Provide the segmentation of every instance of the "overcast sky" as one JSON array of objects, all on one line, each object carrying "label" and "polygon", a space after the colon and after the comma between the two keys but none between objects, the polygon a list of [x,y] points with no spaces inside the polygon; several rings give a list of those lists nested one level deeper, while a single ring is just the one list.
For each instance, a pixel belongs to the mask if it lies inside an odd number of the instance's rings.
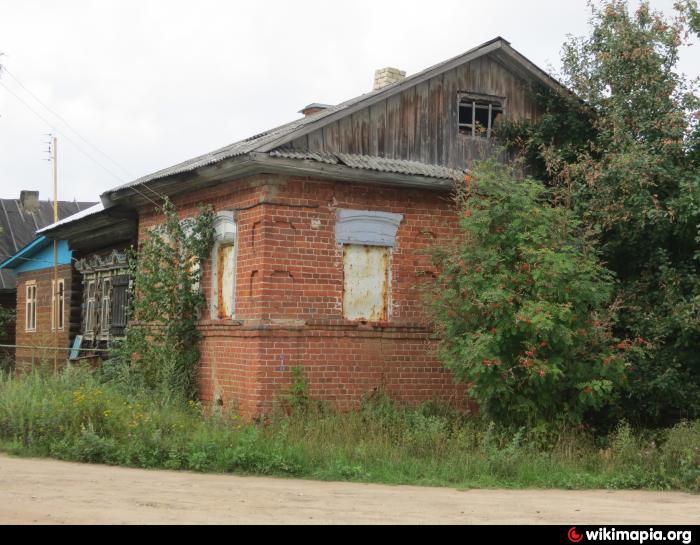
[{"label": "overcast sky", "polygon": [[[297,118],[299,109],[310,102],[338,103],[371,90],[374,69],[390,65],[407,71],[409,75],[500,35],[509,40],[516,49],[544,69],[558,69],[561,46],[567,34],[585,35],[590,12],[584,0],[472,0],[272,1],[74,0],[68,1],[0,0],[0,61],[22,85],[6,73],[0,81],[56,127],[52,129],[0,85],[0,197],[17,197],[21,189],[40,189],[42,199],[52,196],[51,165],[44,160],[46,133],[59,131],[60,199],[95,200],[106,189]],[[681,69],[693,77],[699,73],[700,46],[682,52]],[[84,142],[28,94],[27,89],[71,124],[81,135],[117,163],[119,167]],[[670,13],[672,0],[654,0],[652,6]],[[95,164],[66,139],[66,135],[103,166]]]}]

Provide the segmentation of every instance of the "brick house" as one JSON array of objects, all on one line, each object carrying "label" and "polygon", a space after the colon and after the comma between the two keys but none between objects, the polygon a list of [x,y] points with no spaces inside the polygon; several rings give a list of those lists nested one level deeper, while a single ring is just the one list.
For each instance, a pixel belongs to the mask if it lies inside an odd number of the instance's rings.
[{"label": "brick house", "polygon": [[[53,223],[53,201],[39,200],[39,192],[22,190],[19,199],[0,199],[0,307],[17,311],[16,325],[0,329],[0,344],[21,344],[42,345],[41,339],[53,341],[50,319],[51,283],[44,278],[47,269],[53,267],[53,243],[44,237],[37,238],[36,231]],[[61,277],[65,283],[66,289],[71,290],[72,269],[70,265],[70,253],[64,241],[60,246]],[[95,204],[82,202],[58,201],[58,218],[66,218]],[[35,306],[36,318],[28,331],[26,320],[27,285],[32,282],[36,285]],[[16,356],[23,359],[32,357],[20,351]],[[0,350],[15,358],[14,350]],[[73,317],[74,322],[80,319],[78,315]],[[45,248],[51,246],[50,251]],[[35,351],[38,358],[39,351]]]},{"label": "brick house", "polygon": [[[40,236],[4,263],[3,267],[14,271],[17,278],[17,286],[16,357],[18,363],[38,364],[42,361],[53,361],[53,347],[58,346],[66,349],[77,332],[80,308],[74,304],[73,298],[80,291],[79,286],[75,285],[76,276],[71,260],[71,253],[65,241],[58,241],[58,255],[57,284],[54,275],[53,263],[54,259],[53,242],[45,237]],[[61,352],[58,359],[65,360],[67,353]]]},{"label": "brick house", "polygon": [[277,395],[289,385],[292,367],[302,367],[309,380],[311,395],[346,409],[381,388],[398,401],[413,404],[436,399],[463,405],[466,395],[436,358],[432,332],[427,320],[421,286],[430,283],[434,274],[425,250],[455,235],[457,220],[450,193],[473,160],[492,156],[496,150],[492,132],[502,120],[536,119],[540,114],[532,89],[538,86],[559,90],[561,85],[517,52],[503,38],[498,38],[410,77],[395,69],[378,70],[373,91],[336,106],[313,103],[302,110],[303,118],[105,192],[95,212],[50,227],[41,233],[48,237],[65,239],[76,254],[105,251],[128,240],[142,239],[145,231],[163,220],[153,203],[168,194],[183,219],[195,213],[200,203],[210,203],[215,209],[217,241],[209,262],[203,265],[203,287],[209,307],[199,323],[204,336],[200,372],[202,399],[236,407],[248,417],[269,411]]}]

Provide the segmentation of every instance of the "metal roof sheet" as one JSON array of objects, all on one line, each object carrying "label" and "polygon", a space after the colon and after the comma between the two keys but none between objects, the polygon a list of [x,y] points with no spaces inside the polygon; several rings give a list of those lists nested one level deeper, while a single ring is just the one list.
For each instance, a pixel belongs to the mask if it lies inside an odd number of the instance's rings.
[{"label": "metal roof sheet", "polygon": [[341,164],[351,168],[362,169],[380,172],[422,176],[430,178],[453,180],[461,180],[465,174],[461,171],[438,165],[432,165],[413,161],[390,159],[375,156],[339,153],[323,153],[294,150],[273,150],[269,155],[273,157],[303,160],[311,160],[328,164]]},{"label": "metal roof sheet", "polygon": [[[39,200],[37,212],[30,213],[23,209],[18,199],[0,199],[0,261],[4,261],[32,242],[36,237],[36,232],[53,222],[53,202],[46,200]],[[58,201],[58,212],[59,218],[65,218],[96,204],[92,202]],[[14,290],[16,286],[16,279],[13,271],[2,269],[0,273],[0,289]]]},{"label": "metal roof sheet", "polygon": [[56,227],[96,214],[103,211],[105,206],[100,202],[75,214],[68,216],[37,231],[37,234],[41,234]]}]

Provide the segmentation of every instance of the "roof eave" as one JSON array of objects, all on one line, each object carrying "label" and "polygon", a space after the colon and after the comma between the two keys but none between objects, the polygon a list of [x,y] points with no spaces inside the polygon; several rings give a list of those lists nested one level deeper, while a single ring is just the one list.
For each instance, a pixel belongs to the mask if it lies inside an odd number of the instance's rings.
[{"label": "roof eave", "polygon": [[0,264],[0,269],[13,269],[12,265],[17,261],[21,260],[24,257],[33,256],[35,251],[44,247],[47,242],[47,238],[44,236],[40,236],[21,249],[12,256],[8,258]]},{"label": "roof eave", "polygon": [[[312,160],[279,158],[271,157],[268,153],[252,152],[245,155],[227,159],[214,165],[208,165],[187,173],[183,173],[174,178],[170,177],[151,182],[152,189],[171,196],[259,174],[282,174],[349,182],[359,182],[437,190],[450,190],[453,186],[453,180],[418,175],[376,171],[369,169],[355,168],[339,164],[332,165]],[[137,208],[149,204],[142,191],[132,188],[124,188],[117,193],[108,194],[114,205],[123,204]],[[188,184],[181,183],[185,177]]]},{"label": "roof eave", "polygon": [[384,172],[368,169],[356,168],[338,164],[329,164],[307,159],[296,159],[274,158],[265,153],[252,153],[252,159],[259,167],[261,172],[296,175],[314,178],[322,178],[336,181],[374,183],[411,188],[417,188],[437,190],[445,190],[454,188],[454,180],[417,175],[391,172]]}]

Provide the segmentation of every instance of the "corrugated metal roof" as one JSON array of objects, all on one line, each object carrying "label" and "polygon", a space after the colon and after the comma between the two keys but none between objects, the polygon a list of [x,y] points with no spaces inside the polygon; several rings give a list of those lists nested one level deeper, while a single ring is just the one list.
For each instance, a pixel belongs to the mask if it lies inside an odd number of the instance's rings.
[{"label": "corrugated metal roof", "polygon": [[[38,211],[30,213],[22,209],[19,199],[0,199],[0,261],[4,261],[33,241],[36,237],[36,231],[53,223],[53,203],[49,201],[38,201]],[[58,212],[59,218],[65,218],[96,204],[91,202],[59,201],[58,206]],[[2,269],[0,273],[0,289],[7,289],[14,290],[17,284],[13,271]]]},{"label": "corrugated metal roof", "polygon": [[437,64],[425,70],[375,91],[370,92],[319,112],[311,116],[305,117],[216,150],[142,177],[134,181],[117,187],[106,192],[108,194],[151,181],[187,172],[228,159],[256,151],[269,152],[283,145],[291,139],[322,126],[337,114],[344,115],[343,111],[365,106],[373,101],[382,99],[416,84],[424,79],[449,68],[456,63],[465,62],[499,48],[507,48],[526,69],[542,80],[553,86],[561,85],[544,71],[533,65],[524,57],[511,48],[509,42],[501,37],[497,37],[462,54]]},{"label": "corrugated metal roof", "polygon": [[463,178],[464,174],[458,170],[440,166],[405,160],[399,160],[363,155],[344,154],[338,153],[337,156],[344,164],[352,168],[356,168],[402,174],[423,176],[433,178],[456,180]]},{"label": "corrugated metal roof", "polygon": [[335,154],[306,151],[281,149],[272,151],[269,155],[272,157],[305,160],[312,160],[328,164],[339,164],[339,159]]},{"label": "corrugated metal roof", "polygon": [[335,109],[330,109],[307,118],[303,118],[259,134],[216,150],[142,177],[134,181],[117,187],[106,192],[111,193],[127,188],[161,178],[194,170],[201,167],[216,163],[222,160],[242,155],[254,151],[261,146],[274,141],[278,137],[288,134],[312,119],[316,119],[320,116],[325,116],[327,112]]},{"label": "corrugated metal roof", "polygon": [[73,222],[88,216],[104,211],[104,205],[100,202],[75,214],[68,216],[37,231],[37,234],[41,234],[46,231],[50,230],[61,225]]},{"label": "corrugated metal roof", "polygon": [[405,160],[389,159],[375,156],[337,153],[322,153],[294,150],[275,150],[268,154],[272,157],[315,161],[328,164],[341,164],[352,168],[391,173],[421,176],[431,178],[453,180],[461,180],[465,173],[446,167]]}]

